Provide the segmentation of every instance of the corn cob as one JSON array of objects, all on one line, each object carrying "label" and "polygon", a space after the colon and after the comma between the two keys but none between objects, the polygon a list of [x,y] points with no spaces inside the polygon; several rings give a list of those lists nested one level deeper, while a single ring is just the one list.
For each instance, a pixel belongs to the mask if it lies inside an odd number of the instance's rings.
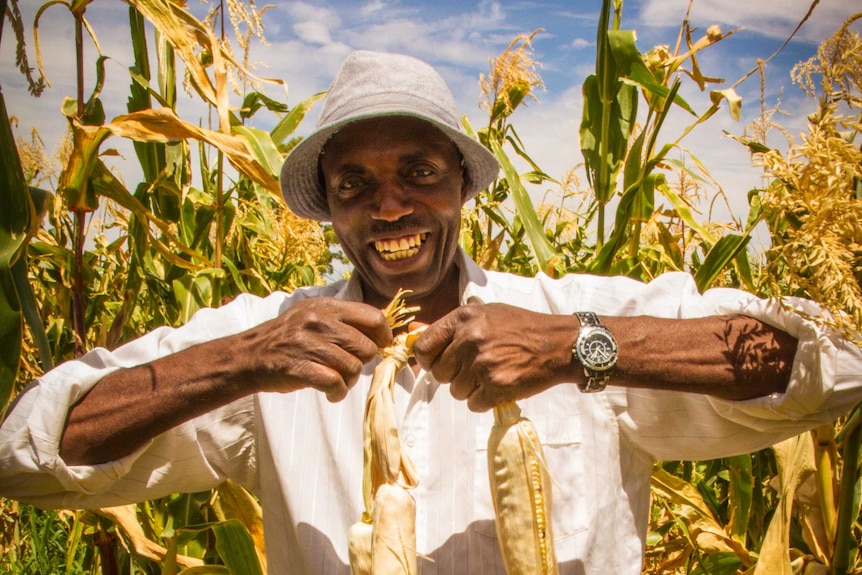
[{"label": "corn cob", "polygon": [[372,570],[373,575],[400,575],[417,573],[416,539],[415,532],[415,517],[416,511],[415,500],[404,486],[396,484],[388,483],[380,486],[375,496],[373,521]]},{"label": "corn cob", "polygon": [[[398,371],[405,366],[412,352],[413,345],[421,330],[416,330],[396,337],[391,346],[381,350],[382,360],[375,369],[366,402],[363,435],[364,462],[363,469],[363,497],[365,510],[360,520],[351,527],[348,533],[348,552],[353,575],[411,575],[416,573],[415,502],[408,490],[416,486],[418,482],[416,470],[407,453],[402,450],[396,422],[394,402],[394,383]],[[384,312],[393,329],[408,324],[412,319],[409,315],[417,310],[403,306],[403,292],[399,292]]]},{"label": "corn cob", "polygon": [[351,570],[352,575],[372,575],[372,559],[371,559],[373,536],[373,527],[368,517],[368,522],[361,520],[353,524],[350,528],[348,534],[348,553]]},{"label": "corn cob", "polygon": [[496,530],[507,575],[557,575],[558,569],[555,555],[550,513],[551,483],[540,444],[535,429],[529,420],[521,416],[521,410],[515,402],[508,402],[494,408],[495,422],[488,441],[488,470],[496,518]]}]

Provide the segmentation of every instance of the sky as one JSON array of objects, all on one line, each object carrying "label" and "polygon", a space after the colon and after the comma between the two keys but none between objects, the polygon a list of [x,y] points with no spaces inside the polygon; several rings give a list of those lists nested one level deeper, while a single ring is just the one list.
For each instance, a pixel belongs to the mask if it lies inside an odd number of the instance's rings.
[{"label": "sky", "polygon": [[[407,53],[431,63],[447,79],[462,112],[479,125],[485,115],[479,108],[478,75],[488,72],[489,58],[499,54],[516,36],[542,29],[532,44],[545,87],[527,107],[519,109],[511,120],[532,158],[552,177],[562,178],[567,171],[582,163],[577,136],[582,107],[581,84],[594,69],[596,26],[601,0],[452,1],[448,0],[317,0],[313,2],[272,0],[263,17],[266,45],[255,44],[250,55],[260,76],[285,79],[288,89],[272,84],[264,88],[267,94],[292,106],[328,86],[344,57],[355,48]],[[694,0],[689,16],[697,38],[712,24],[736,33],[701,53],[699,63],[705,75],[727,80],[716,88],[727,88],[778,49],[809,10],[812,0]],[[15,70],[14,37],[7,25],[0,44],[0,82],[9,113],[18,119],[18,133],[25,136],[31,127],[37,128],[50,149],[58,139],[65,123],[58,109],[64,97],[74,95],[73,25],[70,14],[57,4],[44,12],[39,27],[47,75],[53,86],[38,100],[28,95],[21,75]],[[708,168],[728,198],[729,208],[717,203],[712,220],[725,221],[732,216],[745,220],[747,191],[760,184],[760,170],[753,167],[747,151],[723,132],[740,135],[760,109],[760,79],[756,74],[736,88],[743,101],[743,120],[734,121],[726,109],[687,136],[682,145]],[[818,43],[827,38],[853,13],[862,11],[862,0],[822,0],[791,43],[766,68],[765,96],[767,107],[781,105],[780,121],[796,138],[805,128],[805,118],[817,105],[789,80],[791,66],[814,55]],[[103,96],[108,118],[124,113],[128,89],[127,67],[133,62],[128,45],[127,5],[117,0],[96,0],[87,7],[87,17],[97,35],[103,53],[111,57],[107,65],[108,80]],[[625,0],[621,28],[635,30],[641,53],[659,44],[674,46],[689,0]],[[708,108],[708,95],[686,80],[680,93],[698,113]],[[35,64],[31,20],[41,1],[18,0],[28,31],[28,51],[31,64]],[[207,122],[203,108],[183,95],[179,101],[180,117]],[[692,119],[681,112],[668,119],[666,139],[674,139]],[[186,0],[191,11],[202,16],[208,7],[197,0]],[[308,133],[320,109],[314,109],[299,133]],[[86,71],[87,86],[93,86],[93,64]],[[88,62],[93,63],[93,48],[87,47]],[[137,161],[130,155],[124,163],[134,165]],[[130,168],[120,160],[120,171]]]}]

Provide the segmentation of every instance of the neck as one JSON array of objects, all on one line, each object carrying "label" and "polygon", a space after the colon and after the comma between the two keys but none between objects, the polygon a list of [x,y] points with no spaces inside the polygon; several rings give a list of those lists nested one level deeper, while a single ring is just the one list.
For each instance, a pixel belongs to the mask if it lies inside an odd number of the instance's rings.
[{"label": "neck", "polygon": [[[448,276],[432,291],[416,295],[411,293],[405,299],[406,305],[421,308],[416,314],[415,321],[426,324],[433,323],[452,311],[460,305],[459,272],[457,266],[452,266]],[[392,298],[385,298],[363,284],[364,302],[379,308],[385,307]]]}]

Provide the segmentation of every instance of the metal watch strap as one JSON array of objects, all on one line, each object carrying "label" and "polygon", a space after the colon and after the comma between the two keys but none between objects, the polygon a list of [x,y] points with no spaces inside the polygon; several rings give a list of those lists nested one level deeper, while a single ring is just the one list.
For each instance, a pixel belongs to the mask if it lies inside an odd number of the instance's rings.
[{"label": "metal watch strap", "polygon": [[[613,369],[602,371],[595,370],[584,366],[583,369],[586,376],[586,381],[578,384],[580,391],[588,393],[604,391],[610,381]],[[581,324],[581,328],[588,327],[599,327],[603,328],[596,313],[592,312],[574,312]]]},{"label": "metal watch strap", "polygon": [[597,314],[593,312],[575,312],[575,314],[578,318],[582,326],[599,326],[600,324]]}]

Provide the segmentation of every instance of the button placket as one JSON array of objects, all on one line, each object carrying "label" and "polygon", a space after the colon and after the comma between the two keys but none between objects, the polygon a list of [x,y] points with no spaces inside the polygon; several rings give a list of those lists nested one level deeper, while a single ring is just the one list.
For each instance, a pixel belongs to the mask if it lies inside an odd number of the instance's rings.
[{"label": "button placket", "polygon": [[[412,391],[407,400],[403,413],[400,433],[402,438],[402,445],[413,462],[419,476],[419,485],[411,491],[416,503],[416,528],[417,546],[421,549],[427,547],[427,530],[425,526],[428,520],[428,508],[427,489],[423,484],[423,479],[427,479],[429,475],[428,445],[429,421],[428,401],[429,383],[433,380],[423,370],[413,384]],[[409,370],[405,370],[405,376],[409,378],[414,376]]]}]

